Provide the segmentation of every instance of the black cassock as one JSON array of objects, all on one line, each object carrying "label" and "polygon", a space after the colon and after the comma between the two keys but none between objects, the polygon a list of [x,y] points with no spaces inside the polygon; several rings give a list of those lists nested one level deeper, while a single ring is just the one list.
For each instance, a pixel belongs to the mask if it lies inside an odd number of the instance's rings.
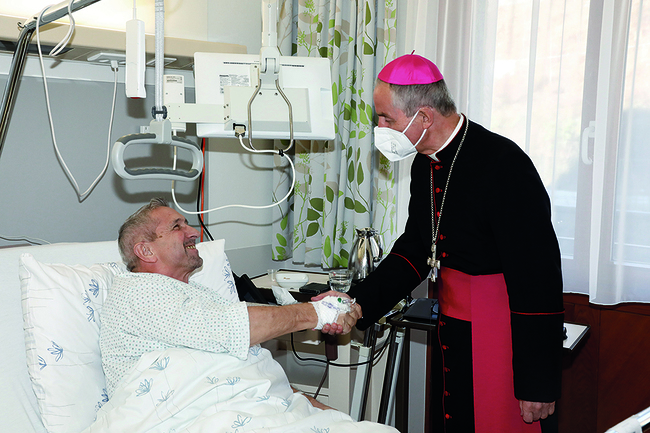
[{"label": "black cassock", "polygon": [[[442,266],[438,279],[441,316],[438,331],[441,342],[441,387],[432,397],[446,431],[489,431],[504,422],[521,423],[521,432],[530,427],[521,420],[517,401],[554,402],[560,397],[563,315],[562,282],[559,246],[551,221],[550,201],[538,173],[529,157],[513,142],[465,119],[455,138],[436,154],[438,161],[426,155],[416,154],[411,170],[409,214],[405,230],[376,270],[348,292],[363,308],[363,317],[356,326],[364,330],[386,313],[427,277],[431,268],[427,263],[432,246],[432,188],[435,219],[439,218],[450,169],[468,123],[467,133],[449,178],[438,234],[436,254]],[[485,390],[491,379],[500,390]],[[503,395],[509,395],[514,402],[503,403]],[[501,380],[504,373],[511,378],[510,382]],[[531,425],[539,431],[539,422]],[[519,431],[518,425],[508,431]]]}]

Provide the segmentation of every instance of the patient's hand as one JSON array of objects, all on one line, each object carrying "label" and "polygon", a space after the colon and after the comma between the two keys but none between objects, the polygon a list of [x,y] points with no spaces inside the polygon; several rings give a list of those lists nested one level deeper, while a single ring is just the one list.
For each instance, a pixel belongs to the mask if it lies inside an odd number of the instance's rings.
[{"label": "patient's hand", "polygon": [[322,403],[316,399],[308,395],[304,394],[305,396],[315,408],[318,408],[324,410],[333,410],[335,409]]},{"label": "patient's hand", "polygon": [[302,393],[316,409],[317,408],[324,410],[335,410],[335,409],[322,403],[313,397],[307,394],[303,393],[292,386],[291,387],[294,393]]},{"label": "patient's hand", "polygon": [[[356,323],[358,319],[362,317],[362,310],[359,304],[352,304],[350,313],[340,314],[336,322],[331,324],[325,324],[321,330],[323,332],[331,335],[340,334],[345,334],[349,333]],[[347,294],[331,290],[330,291],[323,293],[311,298],[313,301],[317,301],[327,296],[336,296],[351,299]]]}]

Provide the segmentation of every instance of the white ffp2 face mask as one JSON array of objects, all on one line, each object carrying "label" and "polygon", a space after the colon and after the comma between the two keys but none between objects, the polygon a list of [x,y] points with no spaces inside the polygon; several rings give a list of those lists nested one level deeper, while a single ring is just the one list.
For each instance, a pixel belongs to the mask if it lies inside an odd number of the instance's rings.
[{"label": "white ffp2 face mask", "polygon": [[404,159],[417,152],[416,147],[425,135],[427,129],[423,130],[421,137],[414,145],[405,134],[419,112],[419,110],[413,117],[407,126],[402,132],[386,127],[374,127],[375,141],[375,145],[380,152],[388,159],[394,162]]}]

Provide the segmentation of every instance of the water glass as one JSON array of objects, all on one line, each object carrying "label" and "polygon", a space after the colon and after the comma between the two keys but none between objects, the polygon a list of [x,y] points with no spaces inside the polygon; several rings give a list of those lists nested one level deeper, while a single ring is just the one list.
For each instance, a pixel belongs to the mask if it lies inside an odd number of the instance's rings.
[{"label": "water glass", "polygon": [[329,271],[329,284],[331,289],[339,292],[346,293],[350,288],[352,280],[353,274],[353,270],[343,269],[337,269]]},{"label": "water glass", "polygon": [[276,269],[268,269],[267,272],[267,274],[270,280],[272,285],[274,285],[275,284],[277,280],[277,275],[276,277],[277,271]]}]

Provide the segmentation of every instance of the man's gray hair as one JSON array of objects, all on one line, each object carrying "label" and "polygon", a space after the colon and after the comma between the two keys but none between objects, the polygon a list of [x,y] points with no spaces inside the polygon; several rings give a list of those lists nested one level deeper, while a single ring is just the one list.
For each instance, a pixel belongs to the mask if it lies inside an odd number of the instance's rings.
[{"label": "man's gray hair", "polygon": [[168,202],[163,198],[152,198],[150,202],[142,207],[127,219],[119,229],[118,242],[119,249],[121,256],[129,271],[133,271],[139,262],[139,258],[134,254],[134,246],[139,242],[145,241],[150,242],[156,239],[156,230],[157,226],[156,221],[151,218],[151,212],[155,209],[162,207],[169,207]]},{"label": "man's gray hair", "polygon": [[443,79],[435,83],[427,84],[401,85],[389,84],[391,90],[393,105],[398,108],[408,117],[413,116],[420,107],[427,106],[437,110],[442,116],[447,117],[456,113],[457,109],[453,99]]}]

